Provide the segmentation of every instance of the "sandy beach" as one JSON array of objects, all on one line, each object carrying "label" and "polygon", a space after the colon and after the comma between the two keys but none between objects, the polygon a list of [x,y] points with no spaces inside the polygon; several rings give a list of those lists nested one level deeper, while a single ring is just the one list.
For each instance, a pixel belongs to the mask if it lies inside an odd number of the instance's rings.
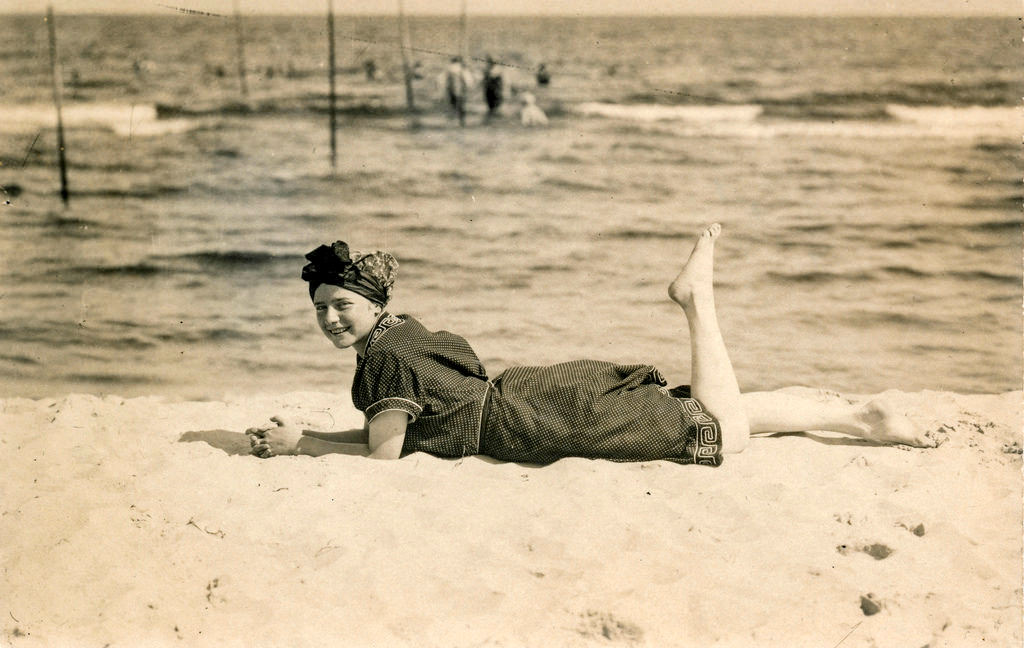
[{"label": "sandy beach", "polygon": [[[1022,646],[1022,389],[1020,99],[1024,92],[1019,9],[1003,0],[888,2],[560,2],[464,3],[417,0],[400,19],[394,3],[337,3],[337,31],[325,24],[324,1],[225,3],[63,2],[45,17],[43,4],[18,0],[0,6],[0,270],[0,647],[677,648],[967,648]],[[800,383],[797,391],[823,399],[864,400],[881,393],[942,444],[932,449],[883,446],[830,433],[763,436],[718,468],[568,459],[544,467],[416,454],[388,463],[347,456],[254,458],[243,431],[280,414],[308,428],[343,431],[363,424],[347,393],[357,356],[333,351],[317,326],[301,271],[309,249],[337,240],[394,254],[402,267],[389,310],[465,337],[492,378],[508,367],[546,365],[584,358],[657,366],[672,386],[688,380],[692,367],[686,318],[665,293],[701,230],[714,221],[724,225],[713,268],[718,314],[738,383],[751,392]],[[479,75],[490,58],[503,70],[504,104],[489,115],[482,85],[467,86],[468,118],[459,123],[442,76],[456,55]],[[527,91],[549,120],[543,129],[525,126],[520,114]]]},{"label": "sandy beach", "polygon": [[[748,449],[716,469],[660,463],[629,464],[573,459],[542,467],[495,463],[480,456],[448,461],[417,453],[393,463],[341,456],[255,459],[241,431],[278,412],[322,429],[345,429],[361,423],[345,394],[293,393],[197,402],[76,395],[50,400],[5,399],[0,407],[2,644],[14,646],[838,646],[1009,646],[1021,643],[1021,392],[990,395],[892,391],[885,394],[922,426],[942,433],[947,442],[930,450],[885,447],[831,434],[755,438]],[[841,396],[806,389],[824,399]]]}]

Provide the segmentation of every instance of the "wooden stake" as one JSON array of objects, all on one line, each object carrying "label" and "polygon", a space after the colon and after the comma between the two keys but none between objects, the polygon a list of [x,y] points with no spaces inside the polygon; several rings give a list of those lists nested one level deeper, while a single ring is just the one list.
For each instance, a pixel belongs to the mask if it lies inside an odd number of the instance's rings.
[{"label": "wooden stake", "polygon": [[335,50],[334,17],[333,0],[327,0],[327,11],[328,52],[329,60],[328,70],[329,80],[329,118],[330,140],[330,157],[332,169],[336,169],[337,161],[336,120],[336,94],[335,77],[336,73]]},{"label": "wooden stake", "polygon": [[465,126],[466,108],[467,96],[468,90],[465,77],[468,70],[469,60],[468,53],[467,30],[467,0],[462,0],[461,5],[460,28],[460,54],[462,61],[462,69],[458,81],[459,95],[457,101],[457,110],[460,126]]},{"label": "wooden stake", "polygon": [[404,4],[403,0],[398,0],[400,43],[400,47],[404,74],[407,105],[410,120],[414,120],[415,110],[414,95],[412,79],[413,74],[408,55],[408,51],[411,50],[411,39],[407,23],[404,12]]},{"label": "wooden stake", "polygon": [[248,91],[246,75],[246,69],[243,28],[241,15],[238,0],[233,0],[237,48],[238,71],[241,90],[243,97],[248,97]]},{"label": "wooden stake", "polygon": [[57,119],[57,140],[59,165],[61,185],[61,197],[66,209],[69,204],[69,192],[67,178],[64,133],[63,129],[61,96],[62,92],[62,73],[58,55],[54,14],[52,5],[48,5],[46,18],[48,25],[53,93]]}]

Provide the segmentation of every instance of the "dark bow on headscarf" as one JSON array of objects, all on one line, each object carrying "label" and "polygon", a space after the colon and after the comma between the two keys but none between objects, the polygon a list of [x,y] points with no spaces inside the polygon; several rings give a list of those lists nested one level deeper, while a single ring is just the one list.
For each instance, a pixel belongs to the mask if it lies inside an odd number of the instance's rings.
[{"label": "dark bow on headscarf", "polygon": [[390,286],[385,285],[380,278],[373,276],[372,272],[360,268],[359,260],[353,261],[347,243],[337,240],[332,246],[322,245],[304,256],[310,262],[302,268],[302,280],[309,282],[309,292],[312,299],[317,287],[323,284],[335,285],[359,294],[371,301],[383,306],[389,301]]}]

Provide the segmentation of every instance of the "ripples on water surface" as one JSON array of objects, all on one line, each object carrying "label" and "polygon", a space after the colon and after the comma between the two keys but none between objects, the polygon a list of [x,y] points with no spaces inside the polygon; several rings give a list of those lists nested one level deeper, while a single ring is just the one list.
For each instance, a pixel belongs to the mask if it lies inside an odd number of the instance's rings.
[{"label": "ripples on water surface", "polygon": [[[231,49],[195,22],[180,18],[64,18],[66,73],[77,67],[78,85],[70,84],[68,152],[73,208],[63,211],[56,195],[52,128],[47,127],[45,57],[23,56],[46,45],[41,21],[28,17],[7,21],[0,70],[20,82],[0,103],[1,182],[10,202],[0,213],[0,361],[5,395],[54,395],[72,391],[200,397],[247,390],[344,389],[354,362],[320,338],[299,272],[304,253],[321,242],[344,238],[357,248],[386,247],[401,259],[400,282],[392,309],[467,336],[490,370],[583,357],[653,362],[678,383],[688,379],[688,345],[683,318],[663,290],[687,255],[694,231],[713,219],[726,226],[717,253],[718,309],[740,382],[747,390],[804,383],[863,393],[891,388],[996,391],[1020,387],[1021,228],[1019,39],[1010,20],[586,20],[473,20],[474,46],[528,67],[544,56],[557,77],[539,96],[553,118],[546,131],[523,130],[510,117],[482,127],[476,114],[464,130],[429,112],[420,130],[407,129],[398,83],[361,81],[357,56],[371,56],[396,80],[392,49],[347,50],[341,82],[354,107],[341,121],[339,170],[329,170],[315,22],[290,18],[254,19],[250,56],[255,113],[238,113],[232,79],[216,77],[210,65],[232,66]],[[440,46],[454,33],[446,20],[413,23],[415,37]],[[924,43],[938,35],[958,42],[958,58],[946,60]],[[363,17],[350,25],[365,34],[392,34],[393,23]],[[431,82],[423,81],[419,103],[433,110]],[[771,37],[781,29],[800,37],[786,48]],[[429,78],[443,62],[424,57]],[[258,72],[279,65],[274,79]]]}]

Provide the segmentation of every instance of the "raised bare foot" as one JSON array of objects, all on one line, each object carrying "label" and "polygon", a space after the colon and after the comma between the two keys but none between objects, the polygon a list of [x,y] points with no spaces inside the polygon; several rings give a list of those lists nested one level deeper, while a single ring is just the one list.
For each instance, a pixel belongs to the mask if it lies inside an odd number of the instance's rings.
[{"label": "raised bare foot", "polygon": [[715,222],[701,232],[687,261],[679,274],[668,287],[669,297],[685,309],[693,305],[696,299],[713,299],[712,281],[713,277],[713,261],[714,243],[721,232],[721,225]]},{"label": "raised bare foot", "polygon": [[862,406],[857,413],[857,417],[864,426],[865,430],[864,438],[884,443],[891,443],[919,447],[936,447],[936,441],[920,431],[910,419],[899,413],[888,403],[882,400],[872,400]]}]

